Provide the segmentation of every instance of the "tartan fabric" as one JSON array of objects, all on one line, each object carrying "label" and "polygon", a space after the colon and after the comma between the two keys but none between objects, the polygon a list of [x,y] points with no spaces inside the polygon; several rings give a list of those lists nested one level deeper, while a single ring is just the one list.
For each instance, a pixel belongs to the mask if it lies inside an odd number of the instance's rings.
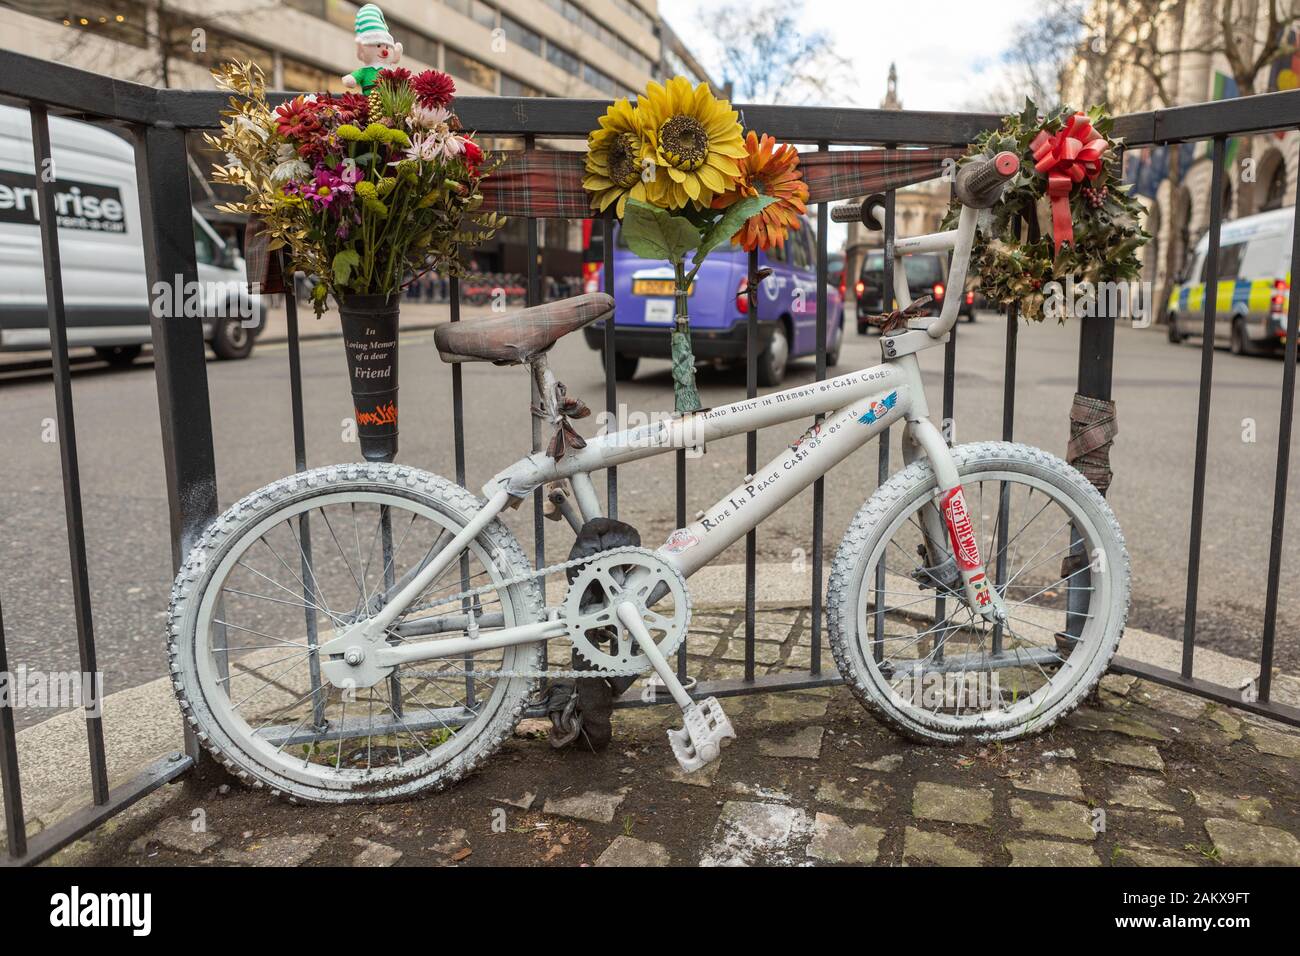
[{"label": "tartan fabric", "polygon": [[[589,196],[582,186],[585,153],[581,151],[505,151],[505,162],[482,183],[483,209],[511,217],[538,218],[588,218],[593,215]],[[810,203],[844,200],[932,179],[944,173],[944,164],[961,156],[965,150],[945,147],[908,150],[891,149],[801,152],[799,165],[810,192]]]}]

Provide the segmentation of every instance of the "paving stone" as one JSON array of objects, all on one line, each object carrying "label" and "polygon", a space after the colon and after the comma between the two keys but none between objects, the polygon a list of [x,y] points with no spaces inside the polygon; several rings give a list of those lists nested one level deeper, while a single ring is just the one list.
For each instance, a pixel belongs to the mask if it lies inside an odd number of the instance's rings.
[{"label": "paving stone", "polygon": [[734,680],[743,678],[745,673],[744,664],[724,661],[713,661],[708,666],[711,679],[724,680]]},{"label": "paving stone", "polygon": [[1103,676],[1099,684],[1099,690],[1120,697],[1124,697],[1128,695],[1137,681],[1137,677],[1130,675],[1108,674]]},{"label": "paving stone", "polygon": [[355,838],[352,843],[361,848],[361,852],[353,859],[352,867],[390,867],[397,863],[403,855],[402,851],[390,846],[361,838]]},{"label": "paving stone", "polygon": [[908,826],[905,830],[903,858],[905,864],[912,863],[935,866],[968,867],[980,866],[984,863],[978,854],[959,846],[954,838],[947,834],[924,831]]},{"label": "paving stone", "polygon": [[1130,716],[1109,710],[1101,711],[1090,708],[1081,708],[1066,718],[1066,723],[1081,729],[1098,732],[1111,732],[1133,737],[1161,742],[1167,741],[1167,737],[1159,730]]},{"label": "paving stone", "polygon": [[1266,812],[1272,809],[1271,801],[1263,797],[1249,797],[1235,796],[1213,791],[1200,791],[1193,789],[1192,794],[1197,805],[1209,814],[1220,816],[1230,813],[1249,823],[1257,823],[1262,820]]},{"label": "paving stone", "polygon": [[620,835],[602,852],[595,862],[596,867],[666,867],[670,865],[670,855],[667,849],[660,844]]},{"label": "paving stone", "polygon": [[1106,831],[1118,833],[1156,829],[1171,833],[1181,832],[1184,827],[1183,817],[1173,814],[1126,810],[1107,807],[1104,819]]},{"label": "paving stone", "polygon": [[887,773],[895,772],[900,768],[904,760],[903,754],[889,754],[872,761],[852,764],[855,768]]},{"label": "paving stone", "polygon": [[[795,645],[791,649],[788,657],[785,662],[788,666],[802,670],[810,670],[812,658],[810,645]],[[823,644],[820,660],[823,675],[833,677],[839,673],[834,659],[829,649]],[[818,690],[829,690],[829,688],[820,689]]]},{"label": "paving stone", "polygon": [[1300,736],[1282,733],[1254,725],[1247,725],[1246,733],[1253,745],[1261,752],[1294,760],[1300,760]]},{"label": "paving stone", "polygon": [[1152,848],[1136,846],[1130,847],[1117,847],[1112,858],[1118,862],[1130,863],[1140,867],[1196,867],[1199,863],[1186,856],[1182,856]]},{"label": "paving stone", "polygon": [[1096,867],[1102,865],[1091,847],[1079,844],[1039,840],[1007,841],[1006,848],[1011,854],[1011,867],[1056,867],[1069,866]]},{"label": "paving stone", "polygon": [[988,826],[993,807],[993,796],[991,792],[970,787],[960,787],[928,782],[917,782],[913,796],[913,816],[919,819],[982,826]]},{"label": "paving stone", "polygon": [[1012,779],[1013,786],[1018,789],[1058,796],[1080,799],[1084,798],[1078,771],[1073,766],[1051,765],[1044,768],[1031,768],[1021,777]]},{"label": "paving stone", "polygon": [[815,800],[820,803],[827,803],[849,809],[868,811],[880,811],[883,807],[883,793],[886,789],[880,781],[873,781],[866,784],[845,782],[843,788],[835,781],[822,779],[815,795]]},{"label": "paving stone", "polygon": [[171,817],[164,820],[148,833],[136,839],[129,848],[128,852],[138,855],[147,852],[150,845],[157,845],[175,851],[198,855],[204,852],[220,842],[221,836],[208,830],[194,831],[194,818],[186,817]]},{"label": "paving stone", "polygon": [[[517,808],[526,811],[531,809],[536,799],[536,793],[531,791],[525,791],[521,796],[514,798],[492,798],[493,802]],[[385,830],[382,832],[389,833],[394,832],[391,830]]]},{"label": "paving stone", "polygon": [[1072,747],[1065,747],[1057,749],[1043,752],[1040,756],[1046,760],[1073,760],[1077,759],[1077,755],[1076,750]]},{"label": "paving stone", "polygon": [[393,835],[402,828],[396,821],[387,817],[381,813],[376,812],[362,815],[359,821],[364,829],[384,835]]},{"label": "paving stone", "polygon": [[1158,750],[1153,745],[1115,744],[1096,754],[1098,760],[1108,763],[1148,770],[1163,771],[1164,763]]},{"label": "paving stone", "polygon": [[1131,697],[1142,700],[1146,705],[1167,714],[1187,719],[1199,719],[1209,706],[1204,699],[1141,680],[1138,687],[1131,693]]},{"label": "paving stone", "polygon": [[762,738],[758,740],[758,749],[760,754],[767,757],[784,758],[819,759],[824,731],[819,725],[801,728],[787,736],[779,738]]},{"label": "paving stone", "polygon": [[868,865],[877,861],[878,847],[886,832],[882,829],[866,825],[849,825],[834,815],[818,812],[813,821],[813,838],[806,852],[808,856],[826,863]]},{"label": "paving stone", "polygon": [[597,791],[588,791],[573,796],[548,798],[543,807],[543,813],[602,823],[612,822],[616,811],[624,798],[624,793],[604,793]]},{"label": "paving stone", "polygon": [[[781,655],[781,645],[755,641],[754,657],[756,664],[767,666],[779,663]],[[746,660],[745,643],[742,636],[731,638],[717,656],[726,661],[742,662]]]},{"label": "paving stone", "polygon": [[1097,836],[1092,826],[1092,810],[1084,804],[1058,800],[1035,802],[1013,798],[1010,805],[1012,815],[1026,831],[1071,839],[1092,840]]},{"label": "paving stone", "polygon": [[1230,743],[1242,739],[1242,721],[1226,709],[1212,705],[1206,712],[1205,717],[1219,727],[1229,739]]},{"label": "paving stone", "polygon": [[1259,866],[1263,865],[1300,866],[1300,843],[1295,836],[1281,829],[1220,818],[1211,818],[1206,821],[1205,827],[1223,863],[1232,866]]},{"label": "paving stone", "polygon": [[303,865],[327,840],[324,834],[306,833],[271,838],[254,842],[243,849],[225,849],[219,854],[222,860],[229,863],[260,867],[290,867]]},{"label": "paving stone", "polygon": [[825,718],[828,701],[828,697],[803,696],[799,693],[789,692],[762,694],[761,704],[754,713],[754,718],[760,721],[785,723]]},{"label": "paving stone", "polygon": [[1109,804],[1138,809],[1173,812],[1177,809],[1161,800],[1154,791],[1165,787],[1160,779],[1137,776],[1130,776],[1127,780],[1113,787],[1110,796]]},{"label": "paving stone", "polygon": [[703,767],[691,773],[686,773],[676,762],[666,770],[667,778],[676,783],[700,787],[712,787],[716,783],[720,770],[723,758],[719,757]]},{"label": "paving stone", "polygon": [[787,864],[797,861],[794,846],[807,834],[811,823],[806,812],[799,808],[786,805],[728,800],[724,805],[717,821],[712,838],[701,857],[700,866],[745,866],[757,864]]}]

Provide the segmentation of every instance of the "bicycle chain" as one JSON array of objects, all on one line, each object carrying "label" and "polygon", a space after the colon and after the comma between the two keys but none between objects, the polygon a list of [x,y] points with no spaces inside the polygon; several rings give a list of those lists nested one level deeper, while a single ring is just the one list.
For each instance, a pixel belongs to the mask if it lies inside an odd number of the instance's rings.
[{"label": "bicycle chain", "polygon": [[[650,549],[634,547],[623,547],[600,552],[587,557],[571,559],[502,581],[487,584],[452,595],[433,603],[415,606],[407,614],[432,609],[494,591],[498,591],[542,577],[588,564],[595,560],[622,553],[643,553]],[[410,676],[420,678],[472,677],[525,678],[579,678],[640,676],[644,669],[625,667],[621,668],[595,668],[584,670],[539,669],[472,671],[405,672]]]}]

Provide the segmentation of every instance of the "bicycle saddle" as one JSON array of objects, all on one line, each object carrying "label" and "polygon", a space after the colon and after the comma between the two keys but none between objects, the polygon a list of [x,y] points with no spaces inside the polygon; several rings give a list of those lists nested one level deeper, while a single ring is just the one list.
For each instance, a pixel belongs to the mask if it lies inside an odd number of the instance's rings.
[{"label": "bicycle saddle", "polygon": [[610,315],[615,307],[614,298],[604,293],[590,293],[528,308],[505,315],[471,319],[439,326],[435,332],[435,344],[443,362],[489,361],[499,365],[524,364],[548,349],[563,336]]}]

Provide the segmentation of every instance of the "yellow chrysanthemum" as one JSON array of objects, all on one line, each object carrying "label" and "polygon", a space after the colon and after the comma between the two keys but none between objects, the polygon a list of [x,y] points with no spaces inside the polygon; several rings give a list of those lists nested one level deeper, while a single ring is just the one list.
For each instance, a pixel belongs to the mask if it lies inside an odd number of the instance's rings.
[{"label": "yellow chrysanthemum", "polygon": [[637,105],[647,146],[656,163],[656,176],[646,186],[648,201],[665,209],[680,209],[692,204],[700,209],[709,206],[714,196],[729,189],[738,172],[737,160],[747,157],[741,126],[728,101],[715,98],[706,82],[694,88],[686,78],[677,75],[662,86],[651,81]]},{"label": "yellow chrysanthemum", "polygon": [[589,134],[583,186],[592,194],[592,208],[602,212],[617,201],[616,213],[621,219],[629,195],[643,202],[646,198],[641,165],[648,154],[638,112],[625,97],[612,103],[600,120],[600,129]]}]

